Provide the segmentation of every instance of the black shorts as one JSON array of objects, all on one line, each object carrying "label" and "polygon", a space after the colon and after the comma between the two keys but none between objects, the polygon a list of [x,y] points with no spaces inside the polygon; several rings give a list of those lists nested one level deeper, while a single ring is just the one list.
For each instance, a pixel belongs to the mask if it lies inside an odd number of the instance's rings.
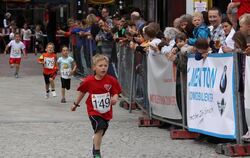
[{"label": "black shorts", "polygon": [[68,91],[70,88],[71,79],[65,79],[61,77],[61,82],[62,88],[66,88]]},{"label": "black shorts", "polygon": [[50,79],[49,81],[50,78],[55,79],[56,75],[56,73],[52,73],[54,74],[43,74],[45,82],[45,84],[50,84]]},{"label": "black shorts", "polygon": [[95,133],[100,130],[103,130],[103,135],[105,134],[106,130],[107,130],[109,125],[109,121],[104,119],[105,118],[103,118],[99,116],[89,116],[90,122],[91,120],[92,127],[94,131],[94,133]]}]

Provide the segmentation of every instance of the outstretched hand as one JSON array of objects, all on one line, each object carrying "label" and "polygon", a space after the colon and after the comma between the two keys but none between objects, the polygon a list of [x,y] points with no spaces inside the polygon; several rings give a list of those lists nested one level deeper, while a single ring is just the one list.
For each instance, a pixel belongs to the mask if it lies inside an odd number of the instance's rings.
[{"label": "outstretched hand", "polygon": [[76,111],[77,106],[74,105],[74,103],[71,107],[71,111]]},{"label": "outstretched hand", "polygon": [[248,46],[244,52],[244,54],[247,54],[245,55],[250,56],[250,44],[247,44],[247,46]]}]

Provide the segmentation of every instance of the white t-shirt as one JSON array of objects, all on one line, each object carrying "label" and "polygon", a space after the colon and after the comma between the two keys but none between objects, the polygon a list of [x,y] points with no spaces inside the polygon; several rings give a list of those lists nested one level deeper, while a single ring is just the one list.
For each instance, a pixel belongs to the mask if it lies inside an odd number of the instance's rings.
[{"label": "white t-shirt", "polygon": [[[160,39],[156,38],[154,38],[150,43],[150,45],[154,47],[158,47],[158,44],[162,41]],[[150,54],[154,53],[152,54],[157,53],[156,51],[155,53],[155,49],[154,51],[150,46],[149,48],[149,54]]]},{"label": "white t-shirt", "polygon": [[25,45],[21,41],[17,43],[15,40],[13,40],[9,42],[8,45],[10,48],[11,46],[10,58],[21,58],[21,51],[22,49],[24,53],[25,49]]},{"label": "white t-shirt", "polygon": [[[234,40],[232,38],[235,33],[235,31],[233,27],[230,32],[226,38],[225,41],[224,46],[226,46],[232,49],[236,48],[234,46],[235,41],[234,43]],[[222,47],[220,48],[218,53],[224,53],[222,49]]]},{"label": "white t-shirt", "polygon": [[70,73],[72,70],[72,64],[74,61],[74,59],[72,57],[68,56],[67,58],[61,57],[59,57],[57,61],[59,65],[60,69],[61,77],[65,79],[69,79],[70,77]]},{"label": "white t-shirt", "polygon": [[23,36],[23,40],[31,40],[31,30],[30,29],[24,30],[26,29],[22,29],[21,32]]},{"label": "white t-shirt", "polygon": [[162,47],[161,52],[163,54],[165,54],[170,53],[173,48],[175,44],[175,40],[173,38],[169,43],[169,45],[167,46]]}]

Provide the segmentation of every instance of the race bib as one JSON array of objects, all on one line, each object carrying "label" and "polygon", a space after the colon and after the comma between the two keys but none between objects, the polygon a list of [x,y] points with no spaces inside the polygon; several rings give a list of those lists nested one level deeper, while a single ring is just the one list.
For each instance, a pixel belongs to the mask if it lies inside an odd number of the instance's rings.
[{"label": "race bib", "polygon": [[53,69],[55,64],[54,58],[49,58],[45,57],[44,60],[44,68]]},{"label": "race bib", "polygon": [[71,70],[70,68],[66,69],[62,69],[61,72],[61,77],[67,79],[69,78]]},{"label": "race bib", "polygon": [[104,94],[93,94],[91,95],[91,99],[94,110],[98,111],[100,113],[105,113],[109,111],[110,111],[111,106],[110,103],[110,93],[106,93]]},{"label": "race bib", "polygon": [[13,49],[12,54],[13,57],[20,57],[21,55],[21,50],[17,49]]}]

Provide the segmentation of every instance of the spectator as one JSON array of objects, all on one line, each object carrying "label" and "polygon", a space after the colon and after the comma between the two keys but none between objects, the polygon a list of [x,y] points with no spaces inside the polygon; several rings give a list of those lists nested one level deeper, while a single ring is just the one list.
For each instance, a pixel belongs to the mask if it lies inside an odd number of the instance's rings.
[{"label": "spectator", "polygon": [[209,28],[210,28],[211,37],[210,46],[212,49],[212,53],[218,53],[219,49],[221,46],[225,41],[225,34],[223,28],[221,24],[222,16],[221,12],[218,8],[212,7],[214,8],[209,9],[208,14],[208,16],[210,24]]},{"label": "spectator", "polygon": [[242,15],[246,13],[250,13],[250,1],[248,0],[232,0],[232,2],[228,4],[227,10],[230,11],[236,9],[237,9],[237,19],[239,20]]},{"label": "spectator", "polygon": [[208,39],[204,39],[200,38],[202,39],[198,39],[195,44],[196,51],[195,54],[195,59],[197,60],[201,60],[201,59],[205,60],[208,55],[209,51],[209,46]]},{"label": "spectator", "polygon": [[132,12],[130,18],[131,16],[131,21],[136,25],[137,31],[141,30],[145,25],[145,21],[144,21],[139,13],[140,12]]},{"label": "spectator", "polygon": [[197,40],[197,39],[202,38],[208,39],[210,35],[210,31],[206,25],[204,24],[203,15],[199,12],[195,12],[193,15],[193,17],[192,22],[195,27],[193,31],[193,38],[189,38],[188,40],[188,44],[193,46]]},{"label": "spectator", "polygon": [[[241,53],[247,48],[247,42],[244,34],[240,31],[239,31],[235,33],[232,39],[234,40],[238,59],[238,64],[239,82],[239,86],[238,90],[240,95],[240,102],[242,115],[243,133],[242,139],[246,141],[250,141],[250,131],[249,131],[246,119],[245,110],[244,94],[245,76],[245,55]],[[240,18],[240,24],[242,21],[241,20]]]},{"label": "spectator", "polygon": [[[177,105],[182,115],[184,111],[187,111],[182,109],[182,103],[186,109],[186,93],[181,93],[183,92],[181,90],[183,85],[183,91],[186,92],[187,88],[186,82],[187,78],[187,66],[188,54],[190,54],[193,48],[193,47],[188,45],[187,42],[188,41],[187,36],[183,33],[181,32],[177,34],[175,38],[175,42],[178,49],[173,49],[171,53],[167,55],[167,58],[175,64],[177,68],[176,75],[176,97]],[[184,95],[184,104],[182,101],[182,95]],[[182,73],[182,77],[181,79],[181,75]]]},{"label": "spectator", "polygon": [[240,31],[244,33],[243,34],[246,36],[247,46],[248,46],[244,52],[245,54],[249,56],[250,54],[250,14],[243,14],[245,15],[241,16],[239,21],[240,27]]},{"label": "spectator", "polygon": [[40,52],[40,54],[43,50],[43,31],[42,33],[40,25],[36,25],[35,30],[35,55]]},{"label": "spectator", "polygon": [[222,19],[222,24],[224,32],[226,37],[225,42],[221,47],[219,51],[219,53],[223,53],[232,52],[234,51],[234,40],[233,42],[232,38],[235,33],[235,30],[234,30],[232,22],[230,21],[228,17],[226,17]]},{"label": "spectator", "polygon": [[56,41],[56,33],[57,29],[56,26],[57,28],[56,21],[56,13],[54,8],[50,8],[52,7],[48,4],[47,3],[46,8],[45,20],[46,28],[47,36],[47,40],[48,44],[50,42],[55,43]]},{"label": "spectator", "polygon": [[4,28],[9,28],[10,26],[10,21],[11,15],[8,11],[5,15],[5,17],[3,21],[3,24]]},{"label": "spectator", "polygon": [[107,7],[103,7],[102,12],[101,10],[102,18],[104,18],[106,22],[110,28],[113,28],[113,25],[112,18],[111,18],[109,9]]},{"label": "spectator", "polygon": [[23,29],[21,29],[21,33],[23,40],[23,42],[25,46],[25,49],[26,53],[25,51],[26,55],[30,50],[31,33],[32,33],[30,29],[29,30],[28,25],[26,22],[23,27]]},{"label": "spectator", "polygon": [[180,19],[180,25],[178,27],[179,30],[187,35],[188,38],[192,38],[193,36],[193,31],[194,27],[192,23],[192,16],[188,14],[185,14],[181,16]]}]

